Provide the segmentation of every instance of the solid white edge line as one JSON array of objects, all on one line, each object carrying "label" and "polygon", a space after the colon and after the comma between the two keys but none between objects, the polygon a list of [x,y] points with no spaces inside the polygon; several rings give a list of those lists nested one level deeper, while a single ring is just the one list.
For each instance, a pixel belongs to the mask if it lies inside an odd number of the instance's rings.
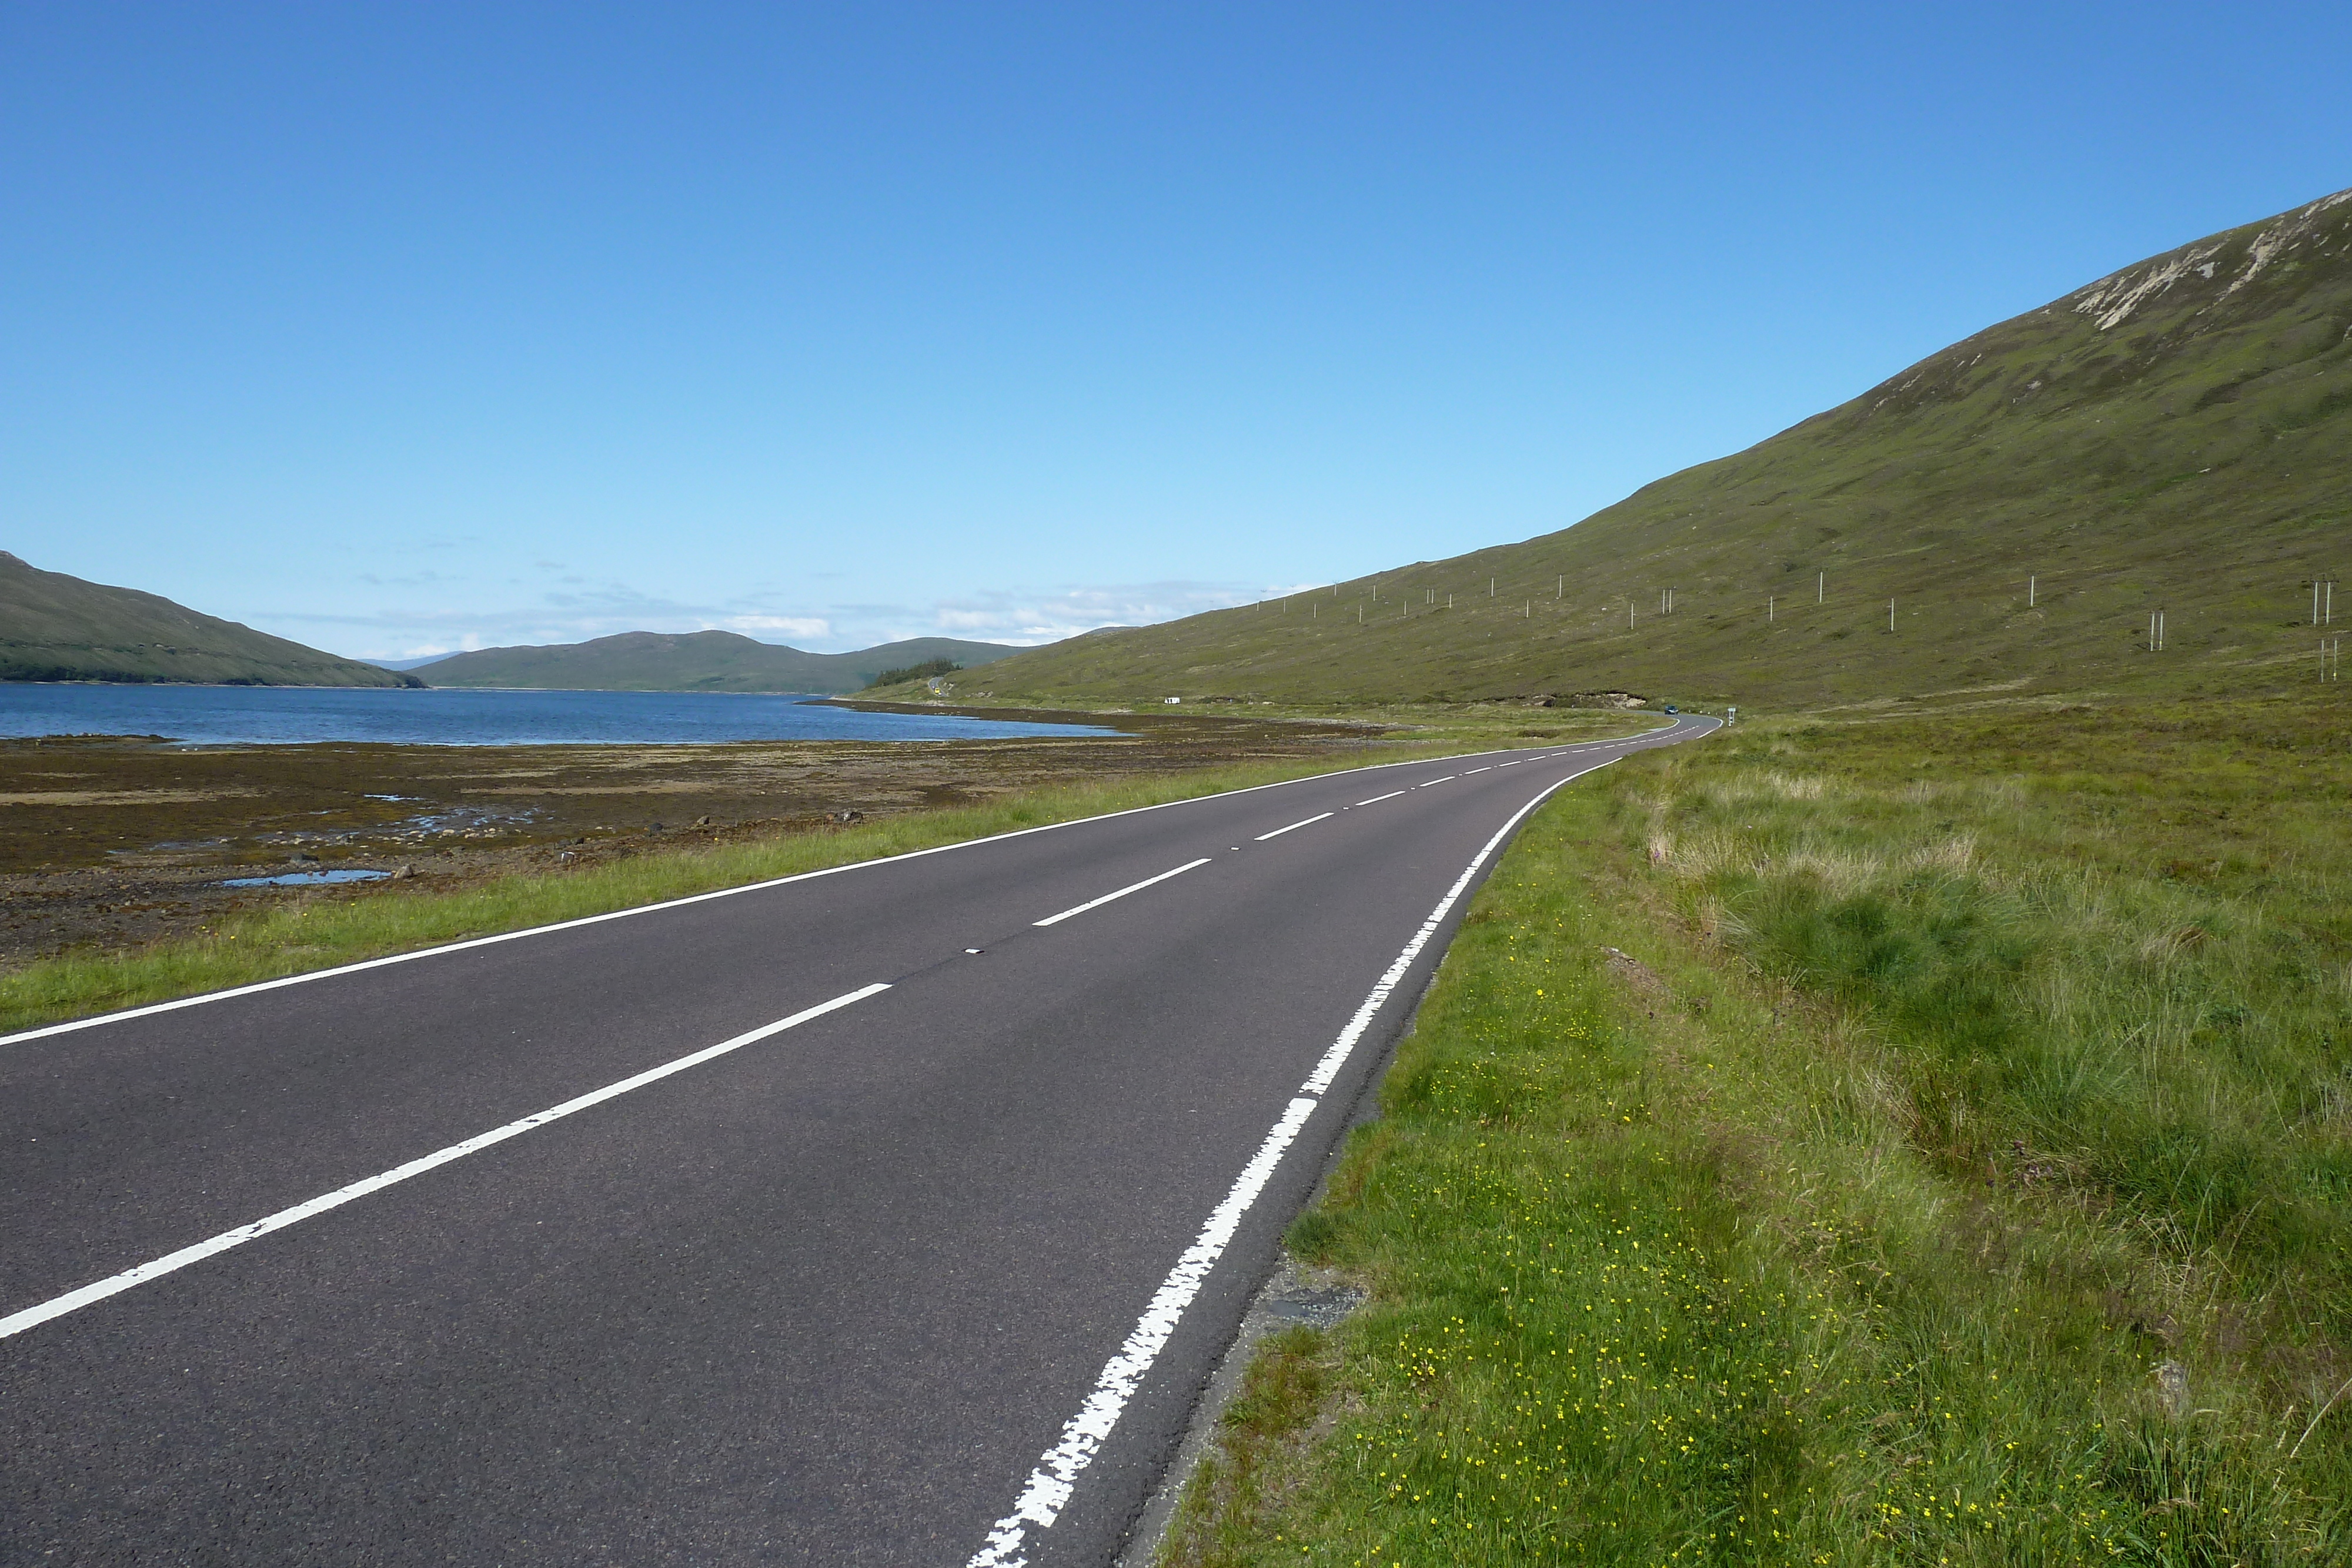
[{"label": "solid white edge line", "polygon": [[1613,757],[1554,781],[1531,797],[1483,846],[1381,978],[1263,1142],[1223,1199],[1152,1296],[1137,1324],[1104,1368],[1086,1399],[1026,1479],[1010,1514],[996,1521],[965,1568],[1026,1568],[1023,1548],[1030,1528],[1050,1529],[1074,1492],[1077,1477],[1095,1458],[1239,1225],[1358,1042],[1482,865],[1531,811],[1563,786],[1617,759]]},{"label": "solid white edge line", "polygon": [[1012,1513],[992,1526],[985,1544],[970,1559],[968,1568],[1019,1568],[1028,1561],[1020,1552],[1029,1526],[1051,1527],[1074,1490],[1076,1476],[1091,1462],[1202,1285],[1285,1153],[1319,1101],[1295,1097],[1219,1206],[1153,1295],[1136,1325],[1101,1373],[1088,1396],[1029,1476]]},{"label": "solid white edge line", "polygon": [[1257,836],[1252,841],[1262,842],[1297,829],[1327,819],[1336,814],[1336,811],[1326,811],[1317,815]]},{"label": "solid white edge line", "polygon": [[774,888],[794,883],[871,868],[1127,816],[1167,810],[1293,785],[1362,773],[1496,754],[1490,751],[1438,758],[1417,758],[1336,770],[1051,823],[591,915],[445,944],[36,1028],[0,1038],[0,1046],[15,1045],[57,1035],[426,958]]},{"label": "solid white edge line", "polygon": [[1033,923],[1037,927],[1050,926],[1210,862],[1210,857],[1202,857]]},{"label": "solid white edge line", "polygon": [[1320,1095],[1327,1092],[1347,1059],[1397,985],[1401,984],[1417,957],[1480,869],[1528,814],[1561,787],[1615,761],[1610,758],[1546,785],[1504,823],[1475,856],[1376,985],[1300,1089],[1300,1093]]},{"label": "solid white edge line", "polygon": [[1406,794],[1408,790],[1396,790],[1354,803],[1359,807],[1377,803]]},{"label": "solid white edge line", "polygon": [[817,1005],[425,1155],[0,1319],[0,1339],[10,1337],[48,1321],[379,1191],[477,1152],[780,1033],[892,988],[878,982]]}]

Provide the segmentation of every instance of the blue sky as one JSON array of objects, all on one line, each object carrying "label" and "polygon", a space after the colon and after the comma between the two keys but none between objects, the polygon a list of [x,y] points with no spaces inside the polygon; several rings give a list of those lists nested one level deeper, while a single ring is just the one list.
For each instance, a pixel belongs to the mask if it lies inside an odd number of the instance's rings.
[{"label": "blue sky", "polygon": [[1749,444],[1961,337],[2147,255],[2352,184],[2352,8],[2338,5],[1702,6],[56,5],[0,4],[0,544],[39,566],[144,589],[316,645],[368,657],[710,625],[825,651],[930,632],[1024,642],[1171,615],[1556,529],[1672,470]]}]

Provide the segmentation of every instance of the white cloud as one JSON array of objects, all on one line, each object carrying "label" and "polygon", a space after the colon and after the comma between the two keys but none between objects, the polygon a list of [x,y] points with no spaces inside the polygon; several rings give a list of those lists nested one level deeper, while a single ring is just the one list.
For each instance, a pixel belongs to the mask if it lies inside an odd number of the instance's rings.
[{"label": "white cloud", "polygon": [[1045,590],[999,590],[940,601],[932,608],[932,631],[937,634],[1032,645],[1056,641],[1103,626],[1148,624],[1253,601],[1265,594],[1238,584],[1177,580],[1142,584],[1074,586]]},{"label": "white cloud", "polygon": [[554,585],[525,602],[476,609],[390,607],[350,613],[293,611],[254,618],[283,634],[366,658],[408,658],[493,646],[574,643],[629,631],[677,632],[720,629],[821,652],[838,652],[929,634],[1033,646],[1105,626],[1148,624],[1305,591],[1305,585],[1254,588],[1243,584],[1179,580],[1143,583],[982,590],[937,601],[926,608],[899,603],[855,602],[814,606],[773,602],[767,594],[745,594],[730,601],[695,604],[650,594],[617,581]]},{"label": "white cloud", "polygon": [[826,640],[834,635],[832,623],[828,619],[755,614],[740,614],[724,618],[719,628],[755,636],[762,632],[772,632],[795,640]]},{"label": "white cloud", "polygon": [[[361,644],[357,658],[412,657],[485,647],[573,643],[633,631],[683,632],[722,628],[772,642],[822,643],[836,638],[833,620],[758,601],[756,595],[721,603],[690,603],[647,593],[618,582],[566,582],[539,594],[535,602],[478,608],[389,606],[372,612],[336,613],[298,609],[257,616],[271,629],[318,645],[341,649]],[[396,585],[429,588],[427,582]]]}]

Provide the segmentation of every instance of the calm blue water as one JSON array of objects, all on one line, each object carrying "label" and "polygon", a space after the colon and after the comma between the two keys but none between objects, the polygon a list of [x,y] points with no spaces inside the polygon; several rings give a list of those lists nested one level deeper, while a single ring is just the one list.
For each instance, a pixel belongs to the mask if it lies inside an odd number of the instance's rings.
[{"label": "calm blue water", "polygon": [[0,683],[0,735],[154,734],[198,744],[289,744],[328,741],[449,745],[678,743],[778,739],[932,740],[1116,734],[1102,727],[992,721],[946,716],[868,713],[816,705],[806,697],[688,693],[371,689]]},{"label": "calm blue water", "polygon": [[227,879],[219,884],[226,887],[298,886],[337,884],[389,878],[391,873],[374,870],[354,869],[340,869],[331,871],[287,873],[270,876]]}]

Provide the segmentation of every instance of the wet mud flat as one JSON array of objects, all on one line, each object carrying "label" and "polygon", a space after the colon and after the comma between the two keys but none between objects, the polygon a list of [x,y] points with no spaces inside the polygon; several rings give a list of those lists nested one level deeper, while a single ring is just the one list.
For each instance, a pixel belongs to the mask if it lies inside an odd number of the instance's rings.
[{"label": "wet mud flat", "polygon": [[[420,885],[450,888],[514,872],[559,870],[688,845],[834,831],[846,822],[923,809],[974,804],[1024,788],[1360,750],[1377,743],[1366,727],[1214,717],[991,714],[1115,726],[1118,736],[930,742],[737,742],[687,745],[453,747],[331,744],[183,747],[159,737],[79,737],[0,740],[0,967],[72,951],[115,951],[198,931],[224,915],[299,899],[372,897]],[[367,881],[233,888],[230,880],[382,872]]]}]

